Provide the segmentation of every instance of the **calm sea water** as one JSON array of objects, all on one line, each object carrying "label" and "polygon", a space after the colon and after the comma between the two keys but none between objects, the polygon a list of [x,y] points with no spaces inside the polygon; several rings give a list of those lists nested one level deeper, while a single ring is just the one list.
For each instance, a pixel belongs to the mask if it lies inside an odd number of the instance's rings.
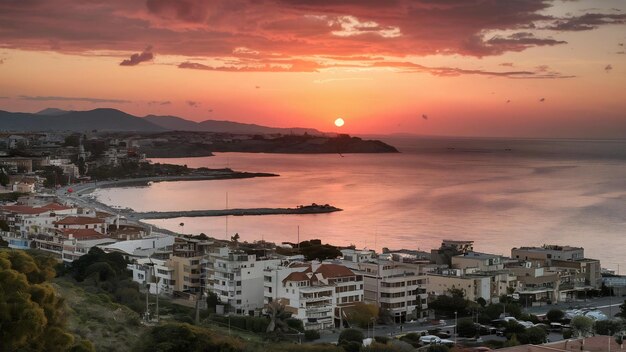
[{"label": "calm sea water", "polygon": [[154,161],[216,168],[230,167],[236,170],[279,173],[280,177],[231,180],[156,183],[148,187],[107,189],[97,190],[96,195],[104,203],[148,211],[268,207],[294,207],[301,204],[329,203],[345,210],[333,214],[187,218],[152,220],[152,224],[184,233],[203,233],[223,239],[237,232],[245,240],[296,241],[299,227],[301,240],[316,238],[335,244],[379,249],[383,247],[428,250],[439,246],[442,239],[475,240],[475,250],[509,255],[512,246],[552,244],[567,244],[585,247],[587,256],[602,259],[604,267],[626,269],[626,141],[459,139],[437,138],[387,138],[402,154],[299,155],[223,153],[213,157],[172,159],[154,159]]}]

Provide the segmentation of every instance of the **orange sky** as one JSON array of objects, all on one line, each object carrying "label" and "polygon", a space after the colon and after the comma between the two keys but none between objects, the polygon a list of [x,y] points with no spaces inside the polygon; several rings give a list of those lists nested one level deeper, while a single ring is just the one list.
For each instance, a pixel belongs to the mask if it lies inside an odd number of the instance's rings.
[{"label": "orange sky", "polygon": [[404,133],[438,135],[550,137],[626,138],[626,2],[618,0],[568,1],[530,0],[388,0],[323,0],[213,1],[191,0],[104,1],[33,0],[0,2],[0,110],[34,112],[47,107],[80,110],[111,106],[136,115],[169,114],[195,120],[218,119],[285,127],[311,127],[334,132],[333,120],[342,116],[347,124],[340,130],[349,133]]}]

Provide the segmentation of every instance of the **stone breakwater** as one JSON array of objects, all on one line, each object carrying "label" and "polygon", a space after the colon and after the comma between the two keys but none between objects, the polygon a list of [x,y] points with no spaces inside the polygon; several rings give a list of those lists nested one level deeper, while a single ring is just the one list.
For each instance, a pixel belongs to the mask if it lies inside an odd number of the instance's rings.
[{"label": "stone breakwater", "polygon": [[139,219],[143,220],[152,219],[163,219],[183,217],[201,217],[224,216],[237,216],[260,215],[304,214],[321,214],[342,211],[342,209],[327,205],[311,205],[309,206],[303,206],[295,208],[261,208],[239,209],[205,210],[177,211],[155,212],[129,212],[126,216],[133,219]]}]

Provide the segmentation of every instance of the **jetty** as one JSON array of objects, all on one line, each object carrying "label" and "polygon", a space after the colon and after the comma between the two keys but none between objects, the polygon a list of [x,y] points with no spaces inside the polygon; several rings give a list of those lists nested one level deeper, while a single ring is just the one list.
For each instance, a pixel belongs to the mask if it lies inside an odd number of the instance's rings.
[{"label": "jetty", "polygon": [[237,209],[205,210],[174,211],[129,212],[125,214],[128,218],[145,220],[150,219],[165,219],[183,217],[202,217],[225,216],[270,215],[297,214],[321,214],[342,211],[342,209],[333,206],[312,204],[313,205],[299,206],[295,208],[259,208]]}]

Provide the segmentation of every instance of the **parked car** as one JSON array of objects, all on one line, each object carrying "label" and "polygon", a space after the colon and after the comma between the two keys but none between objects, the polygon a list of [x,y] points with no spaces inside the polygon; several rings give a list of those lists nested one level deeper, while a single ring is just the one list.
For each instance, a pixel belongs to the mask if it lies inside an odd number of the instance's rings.
[{"label": "parked car", "polygon": [[441,342],[441,338],[438,337],[434,335],[424,335],[426,336],[422,336],[419,338],[419,342],[423,344],[437,344]]},{"label": "parked car", "polygon": [[486,335],[492,335],[496,333],[497,329],[494,327],[484,325],[480,324],[476,324],[478,325],[476,326],[479,332],[479,335],[483,336]]},{"label": "parked car", "polygon": [[443,339],[446,339],[451,337],[451,334],[449,332],[445,331],[440,331],[434,334],[434,335],[439,337]]}]

